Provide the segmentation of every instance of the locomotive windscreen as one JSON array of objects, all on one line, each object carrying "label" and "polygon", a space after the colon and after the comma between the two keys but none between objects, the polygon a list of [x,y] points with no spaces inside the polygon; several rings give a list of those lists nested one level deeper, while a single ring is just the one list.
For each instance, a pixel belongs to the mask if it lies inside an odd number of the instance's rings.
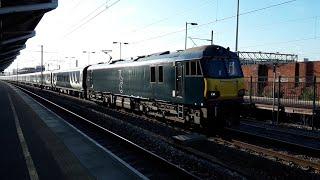
[{"label": "locomotive windscreen", "polygon": [[213,59],[215,60],[204,60],[201,62],[202,66],[203,74],[205,77],[216,78],[234,78],[243,77],[243,72],[242,74],[241,66],[238,60],[236,59],[218,59],[220,60]]}]

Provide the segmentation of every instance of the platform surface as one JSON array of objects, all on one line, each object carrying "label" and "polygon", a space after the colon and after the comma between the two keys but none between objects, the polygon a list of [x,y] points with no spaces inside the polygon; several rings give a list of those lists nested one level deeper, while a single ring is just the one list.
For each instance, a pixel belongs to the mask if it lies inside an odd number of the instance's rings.
[{"label": "platform surface", "polygon": [[42,106],[20,90],[6,83],[0,81],[0,136],[1,150],[0,159],[0,179],[144,179],[146,178],[129,165],[119,159],[110,152],[96,144],[93,140],[87,137],[54,113]]}]

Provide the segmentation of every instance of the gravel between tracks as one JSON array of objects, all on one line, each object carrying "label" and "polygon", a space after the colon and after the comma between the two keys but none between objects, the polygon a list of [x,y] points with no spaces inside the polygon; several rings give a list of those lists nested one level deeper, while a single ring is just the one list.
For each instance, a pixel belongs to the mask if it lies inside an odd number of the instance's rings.
[{"label": "gravel between tracks", "polygon": [[[170,136],[183,133],[162,124],[164,123],[152,123],[141,120],[139,126],[130,123],[128,118],[124,119],[119,119],[113,116],[114,111],[111,116],[101,112],[95,109],[104,110],[108,110],[103,108],[101,109],[94,103],[77,100],[78,101],[70,101],[69,97],[63,98],[56,98],[55,94],[39,92],[36,93],[70,110],[75,112],[84,117],[90,120],[94,120],[94,122],[116,133],[149,150],[174,164],[176,164],[190,172],[198,176],[202,179],[244,179],[244,177],[236,173],[211,162],[200,158],[176,148],[164,141],[162,136],[160,134],[164,133]],[[163,130],[159,130],[159,125],[161,128]],[[151,131],[155,129],[155,133]],[[154,124],[158,125],[156,128]]]},{"label": "gravel between tracks", "polygon": [[[162,122],[155,121],[145,116],[129,115],[118,113],[114,110],[98,106],[94,103],[63,95],[66,98],[56,98],[57,95],[49,92],[39,92],[47,98],[71,110],[80,113],[78,114],[89,119],[93,119],[98,123],[111,130],[125,137],[147,149],[174,163],[179,165],[188,171],[193,173],[204,179],[214,179],[218,178],[229,179],[243,179],[244,177],[235,172],[220,166],[209,161],[175,147],[170,140],[172,136],[187,133],[187,132],[180,128],[175,128]],[[202,149],[202,152],[206,152],[210,155],[214,156],[225,162],[230,161],[232,165],[238,163],[239,169],[241,165],[247,176],[259,179],[299,177],[314,177],[309,172],[298,170],[289,166],[285,166],[275,162],[266,159],[257,154],[240,151],[227,146],[219,144],[215,142],[205,142],[208,143],[207,149]],[[192,148],[204,148],[200,145],[196,145]],[[260,163],[259,167],[254,165]],[[271,170],[274,168],[278,169],[275,171]],[[144,119],[148,119],[148,121],[142,120]]]}]

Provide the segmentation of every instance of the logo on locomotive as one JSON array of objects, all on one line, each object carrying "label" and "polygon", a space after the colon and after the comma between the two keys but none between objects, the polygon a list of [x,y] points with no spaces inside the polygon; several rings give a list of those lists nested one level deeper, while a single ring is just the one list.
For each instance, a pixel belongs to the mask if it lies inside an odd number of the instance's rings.
[{"label": "logo on locomotive", "polygon": [[123,83],[122,70],[118,70],[119,72],[119,92],[122,93],[123,93]]}]

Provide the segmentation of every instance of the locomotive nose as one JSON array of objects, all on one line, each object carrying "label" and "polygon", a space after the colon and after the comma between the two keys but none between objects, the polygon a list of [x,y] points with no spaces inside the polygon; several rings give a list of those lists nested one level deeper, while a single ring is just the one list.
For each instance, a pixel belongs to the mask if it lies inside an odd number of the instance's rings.
[{"label": "locomotive nose", "polygon": [[237,97],[239,97],[239,90],[243,89],[243,81],[241,78],[231,79],[218,79],[208,78],[204,78],[205,89],[204,96],[205,97],[209,99],[215,98],[224,99],[229,99]]}]

